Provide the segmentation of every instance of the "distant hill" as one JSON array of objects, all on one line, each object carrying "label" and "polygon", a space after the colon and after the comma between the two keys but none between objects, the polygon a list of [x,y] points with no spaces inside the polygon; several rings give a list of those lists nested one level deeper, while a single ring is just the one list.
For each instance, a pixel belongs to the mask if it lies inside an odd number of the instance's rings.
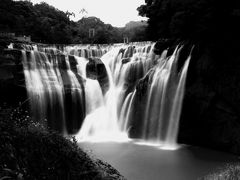
[{"label": "distant hill", "polygon": [[84,17],[78,21],[75,29],[77,36],[74,37],[73,42],[76,43],[92,43],[96,44],[115,43],[119,43],[123,42],[123,37],[128,37],[129,42],[141,41],[145,41],[146,39],[145,31],[147,26],[147,22],[145,21],[131,21],[124,26],[126,27],[120,28],[114,27],[110,24],[106,24],[96,17]]},{"label": "distant hill", "polygon": [[23,35],[30,36],[34,42],[51,43],[71,43],[72,37],[72,27],[74,26],[74,22],[70,21],[68,14],[53,7],[43,2],[42,3],[33,5],[30,1],[21,1],[5,0],[1,0],[0,11],[0,33],[14,33],[17,35]]},{"label": "distant hill", "polygon": [[148,25],[146,21],[131,21],[127,23],[123,29],[123,35],[124,37],[128,37],[129,42],[146,41],[147,39],[146,33],[146,29]]},{"label": "distant hill", "polygon": [[124,28],[126,29],[124,30],[128,30],[140,27],[146,27],[148,25],[146,21],[131,21],[127,23]]},{"label": "distant hill", "polygon": [[59,10],[52,6],[51,6],[44,2],[37,4],[33,4],[32,2],[28,1],[1,0],[0,11],[0,33],[6,34],[10,33],[14,33],[18,36],[30,36],[33,42],[54,44],[85,43],[105,44],[112,43],[119,43],[123,42],[123,39],[126,35],[130,41],[142,41],[144,36],[145,30],[147,23],[143,21],[129,21],[124,28],[120,28],[114,27],[110,24],[106,24],[96,17],[84,17],[80,20],[76,22],[70,20],[70,18],[73,14],[70,12],[64,12]]},{"label": "distant hill", "polygon": [[122,33],[121,29],[111,26],[113,25],[107,24],[106,24],[96,17],[85,17],[81,19],[76,23],[76,27],[75,29],[77,36],[75,36],[73,40],[74,42],[72,43],[91,43],[98,44],[117,43],[122,42]]}]

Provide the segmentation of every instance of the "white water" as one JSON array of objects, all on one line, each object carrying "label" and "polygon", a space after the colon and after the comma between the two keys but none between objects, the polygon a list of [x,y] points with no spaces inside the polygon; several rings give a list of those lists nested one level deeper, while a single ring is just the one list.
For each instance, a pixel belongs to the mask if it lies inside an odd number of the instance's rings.
[{"label": "white water", "polygon": [[184,90],[189,62],[190,60],[190,55],[185,63],[181,72],[179,74],[177,71],[177,63],[181,47],[179,48],[177,47],[174,52],[172,56],[168,59],[165,52],[164,52],[159,60],[158,65],[153,76],[151,85],[148,90],[147,104],[146,106],[144,122],[142,136],[143,134],[143,139],[146,139],[148,143],[162,144],[166,147],[173,148],[177,146],[177,142],[176,142],[178,131],[179,121],[181,113]]},{"label": "white water", "polygon": [[[86,95],[86,99],[89,99],[89,102],[93,102],[96,99],[101,99],[101,102],[99,106],[92,109],[90,113],[88,113],[80,130],[76,137],[77,141],[91,141],[95,142],[106,141],[127,141],[128,137],[126,133],[121,131],[118,123],[117,112],[117,103],[119,95],[118,90],[114,84],[110,69],[107,64],[105,65],[108,76],[109,82],[109,89],[103,97],[103,93],[96,93],[101,91],[100,86],[96,87],[96,85],[92,84],[89,87],[90,92],[93,90],[91,95]],[[86,94],[89,93],[86,88]],[[91,107],[95,104],[94,102]],[[101,58],[104,59],[104,57]],[[87,106],[88,108],[88,103]]]},{"label": "white water", "polygon": [[[132,121],[142,121],[141,127],[136,127],[141,130],[139,138],[143,140],[139,143],[161,145],[161,148],[174,149],[178,146],[176,142],[184,92],[185,85],[190,57],[186,60],[180,72],[177,71],[178,58],[182,48],[177,47],[172,55],[167,58],[167,50],[163,52],[161,56],[155,55],[153,52],[154,45],[137,45],[133,46],[119,45],[113,48],[107,48],[103,49],[95,48],[93,50],[88,47],[71,47],[65,48],[65,55],[58,55],[58,50],[44,49],[48,54],[33,51],[27,56],[26,52],[22,50],[25,80],[34,119],[50,119],[50,126],[63,132],[66,132],[66,127],[69,123],[67,118],[75,117],[75,120],[69,125],[80,131],[76,135],[77,141],[128,141],[132,126]],[[86,69],[89,57],[100,57],[106,69],[108,78],[109,88],[105,94],[97,79],[88,79]],[[140,80],[146,77],[151,69],[153,75],[149,75],[149,79],[146,92],[144,96],[146,100],[139,103],[144,107],[141,117],[136,117],[135,112],[140,104],[136,104],[139,92],[136,88]],[[85,117],[80,129],[80,119],[75,115],[80,113],[81,117]],[[67,53],[74,55],[70,63]],[[73,63],[72,60],[76,61],[76,67],[71,67]],[[71,111],[66,113],[67,109]],[[108,49],[109,53],[105,53]]]},{"label": "white water", "polygon": [[86,59],[81,57],[75,57],[76,60],[78,65],[77,66],[78,74],[82,76],[82,77],[86,79],[86,68],[88,62],[90,62]]},{"label": "white water", "polygon": [[[147,102],[145,111],[144,124],[142,128],[142,134],[143,144],[153,144],[160,145],[164,149],[175,149],[177,146],[176,140],[178,132],[178,128],[181,111],[188,65],[190,60],[190,56],[186,61],[181,72],[177,73],[177,64],[178,58],[181,48],[177,47],[174,52],[170,57],[166,57],[167,51],[164,51],[161,57],[156,56],[152,53],[152,49],[147,47],[136,49],[129,47],[123,53],[120,46],[107,53],[101,58],[105,65],[107,70],[110,83],[110,87],[104,98],[104,105],[88,116],[84,122],[82,129],[80,131],[81,137],[80,139],[84,141],[106,141],[108,140],[119,141],[120,138],[122,141],[127,140],[128,132],[130,127],[129,123],[134,104],[134,99],[136,95],[136,90],[134,90],[139,79],[145,76],[148,71],[155,65],[155,71],[152,78],[152,82],[149,87],[147,94]],[[131,91],[127,93],[128,78],[132,78],[136,77],[132,82],[134,85]],[[123,58],[128,58],[126,63],[122,63]],[[88,128],[85,128],[85,122],[86,122]]]},{"label": "white water", "polygon": [[74,46],[67,46],[64,48],[64,52],[67,54],[76,56],[81,57],[88,58],[95,57],[99,58],[104,54],[107,52],[109,47],[108,46],[106,47],[99,46],[83,45],[76,45]]},{"label": "white water", "polygon": [[[45,118],[58,118],[58,122],[53,122],[48,126],[62,126],[57,128],[57,129],[65,133],[65,118],[64,114],[63,93],[63,85],[61,77],[57,75],[56,71],[54,70],[53,65],[48,59],[44,53],[40,53],[36,51],[30,51],[28,59],[25,51],[22,51],[23,63],[25,79],[28,94],[30,102],[30,106],[32,111],[32,115],[33,119],[43,122]],[[50,117],[51,115],[56,117]]]}]

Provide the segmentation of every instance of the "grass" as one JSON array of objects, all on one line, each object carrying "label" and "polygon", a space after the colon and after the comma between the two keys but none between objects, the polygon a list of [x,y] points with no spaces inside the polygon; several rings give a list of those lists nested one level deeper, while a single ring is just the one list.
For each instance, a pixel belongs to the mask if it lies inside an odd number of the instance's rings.
[{"label": "grass", "polygon": [[239,180],[240,178],[240,163],[231,163],[233,164],[228,164],[221,168],[220,168],[214,172],[199,179],[200,180]]}]

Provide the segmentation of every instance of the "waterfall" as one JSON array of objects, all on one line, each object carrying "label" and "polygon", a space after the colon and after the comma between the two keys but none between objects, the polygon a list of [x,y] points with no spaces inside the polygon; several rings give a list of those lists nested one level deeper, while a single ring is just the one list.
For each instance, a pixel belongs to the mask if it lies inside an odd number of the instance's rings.
[{"label": "waterfall", "polygon": [[22,60],[24,69],[25,81],[30,103],[33,119],[40,121],[47,119],[48,126],[65,134],[75,134],[78,141],[127,141],[131,138],[136,138],[148,143],[159,144],[166,148],[170,149],[175,147],[178,131],[188,67],[191,55],[184,62],[180,71],[178,60],[183,47],[178,45],[170,56],[168,50],[164,50],[161,55],[157,55],[153,52],[154,48],[154,43],[148,43],[146,44],[138,44],[126,45],[120,44],[112,46],[71,46],[63,47],[61,51],[55,47],[34,47],[33,50],[22,50]]},{"label": "waterfall", "polygon": [[75,56],[88,58],[93,57],[99,57],[99,58],[108,51],[108,47],[101,47],[98,45],[99,46],[87,45],[77,45],[73,46],[69,46],[65,47],[65,50],[64,50],[66,54],[73,55]]},{"label": "waterfall", "polygon": [[[106,55],[107,57],[102,57],[102,59],[106,69],[109,82],[109,88],[105,95],[104,95],[100,93],[95,93],[98,91],[94,91],[92,95],[89,96],[89,101],[91,102],[99,98],[100,99],[102,100],[100,106],[97,107],[89,113],[87,115],[85,119],[82,127],[80,131],[77,135],[77,140],[82,141],[124,141],[128,140],[127,134],[125,132],[121,132],[120,129],[117,116],[117,104],[119,95],[119,91],[118,90],[114,84],[114,81],[109,67],[104,60],[106,58],[107,60],[111,57],[110,56],[114,57],[115,56],[111,53],[115,54],[116,53],[115,49],[113,52],[108,52],[110,53]],[[92,85],[91,89],[95,88]]]},{"label": "waterfall", "polygon": [[81,117],[84,116],[85,111],[84,108],[84,95],[85,97],[83,86],[77,77],[75,73],[71,70],[69,60],[66,56],[62,55],[54,56],[44,53],[36,51],[26,51],[22,50],[22,59],[24,71],[25,81],[27,91],[29,99],[32,116],[34,120],[42,122],[46,119],[49,127],[65,134],[68,133],[75,133],[80,128],[81,122]]},{"label": "waterfall", "polygon": [[35,51],[30,51],[27,56],[26,51],[22,51],[24,73],[27,91],[30,101],[30,106],[32,111],[32,115],[33,119],[43,122],[45,118],[51,119],[48,125],[62,132],[65,132],[65,120],[63,98],[63,85],[61,77],[56,74],[58,74],[57,69],[54,69],[53,62],[50,62],[46,54]]},{"label": "waterfall", "polygon": [[176,144],[179,122],[181,111],[183,98],[188,66],[189,65],[190,57],[186,60],[181,72],[177,73],[177,64],[178,60],[182,47],[179,48],[177,47],[171,57],[167,58],[165,51],[159,60],[158,64],[152,77],[152,83],[148,88],[146,109],[145,112],[143,129],[142,134],[142,138],[152,143],[162,144],[166,148],[175,148]]}]

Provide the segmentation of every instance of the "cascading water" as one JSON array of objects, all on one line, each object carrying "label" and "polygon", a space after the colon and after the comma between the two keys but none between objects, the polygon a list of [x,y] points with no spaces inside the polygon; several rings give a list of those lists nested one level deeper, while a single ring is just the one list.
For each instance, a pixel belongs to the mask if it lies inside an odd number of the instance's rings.
[{"label": "cascading water", "polygon": [[73,71],[71,70],[69,61],[67,57],[63,55],[51,56],[51,54],[46,54],[41,52],[35,51],[22,51],[22,55],[25,79],[26,86],[30,103],[32,114],[33,119],[39,121],[48,120],[48,126],[54,129],[63,133],[72,133],[78,131],[81,125],[81,118],[85,116],[84,103],[85,97],[83,86]]},{"label": "cascading water", "polygon": [[53,64],[47,58],[46,54],[37,52],[38,51],[32,51],[28,52],[28,57],[26,51],[22,51],[23,63],[25,79],[28,94],[30,102],[30,106],[32,109],[32,115],[34,120],[42,121],[46,118],[52,119],[49,124],[49,126],[54,128],[64,133],[65,121],[64,109],[63,98],[63,85],[61,77],[56,75],[58,74],[57,69],[54,70]]},{"label": "cascading water", "polygon": [[148,88],[147,93],[147,101],[144,119],[144,123],[142,131],[142,138],[152,143],[162,144],[166,148],[173,148],[176,146],[176,142],[178,130],[179,121],[181,112],[185,84],[188,66],[190,59],[190,55],[183,66],[182,70],[179,74],[177,71],[177,64],[180,52],[182,47],[178,48],[177,46],[173,54],[170,58],[166,58],[166,52],[164,52],[158,62],[158,64],[153,75],[151,84]]},{"label": "cascading water", "polygon": [[[101,106],[97,107],[88,114],[85,119],[82,127],[80,131],[76,137],[80,141],[123,141],[128,139],[127,134],[123,132],[121,132],[118,124],[117,111],[117,102],[119,94],[114,84],[113,80],[109,66],[105,64],[106,69],[109,82],[109,87],[108,91],[107,91],[104,96],[102,93],[96,93],[96,91],[92,92],[94,93],[89,96],[89,101],[92,102],[94,98],[95,99],[101,99],[102,101]],[[107,56],[112,56],[111,51]],[[104,57],[101,58],[104,59]]]},{"label": "cascading water", "polygon": [[81,57],[88,58],[93,57],[97,57],[99,58],[108,51],[108,47],[104,47],[96,46],[84,45],[86,46],[69,46],[65,47],[65,50],[64,50],[67,54]]},{"label": "cascading water", "polygon": [[145,142],[149,142],[163,145],[163,148],[173,148],[176,144],[179,120],[180,117],[185,84],[190,57],[185,62],[180,72],[178,72],[178,60],[182,47],[177,47],[171,56],[167,56],[168,52],[166,49],[160,56],[153,53],[154,44],[149,43],[146,45],[119,45],[115,47],[104,47],[102,50],[98,47],[90,48],[74,46],[64,48],[64,54],[61,54],[59,50],[48,48],[41,48],[41,53],[37,51],[22,51],[25,79],[33,115],[36,119],[47,118],[51,127],[58,130],[72,134],[76,134],[77,141],[125,141],[132,137],[141,139]]}]

